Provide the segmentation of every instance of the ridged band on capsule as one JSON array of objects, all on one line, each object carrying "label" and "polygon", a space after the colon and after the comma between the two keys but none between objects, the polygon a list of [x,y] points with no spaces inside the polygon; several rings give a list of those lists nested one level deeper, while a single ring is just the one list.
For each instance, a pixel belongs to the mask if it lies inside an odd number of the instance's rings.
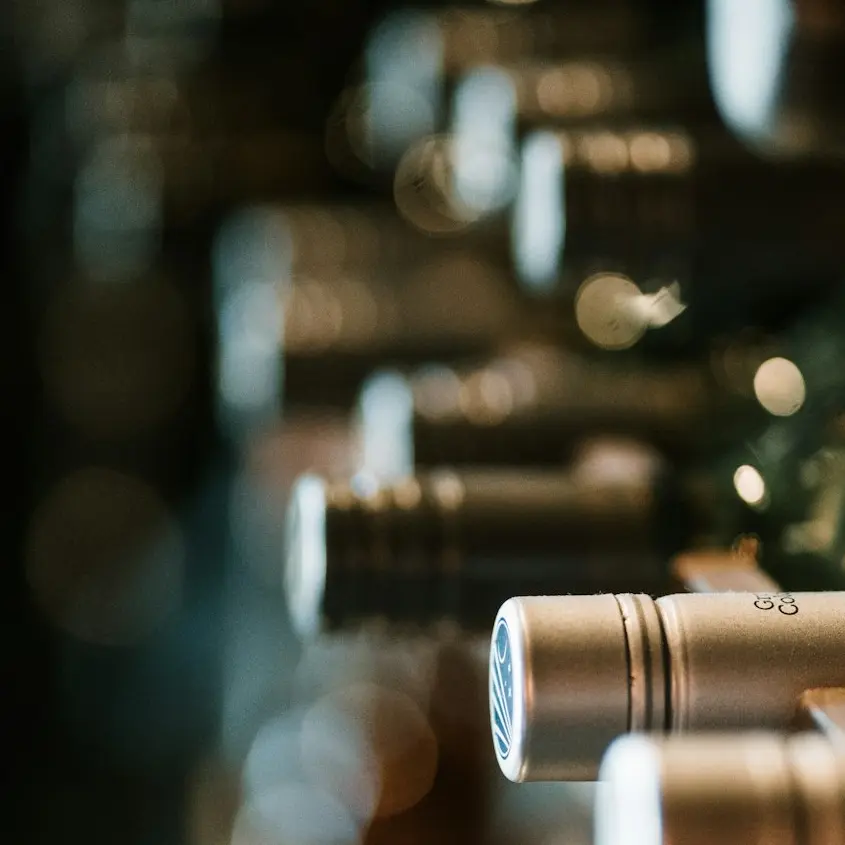
[{"label": "ridged band on capsule", "polygon": [[[459,540],[460,511],[463,500],[463,488],[457,476],[434,475],[421,479],[409,479],[391,484],[356,490],[348,483],[331,484],[328,489],[326,522],[327,614],[333,627],[361,617],[408,615],[430,619],[457,614],[460,588],[459,575],[462,565]],[[406,600],[413,602],[414,608],[403,607]]]},{"label": "ridged band on capsule", "polygon": [[621,612],[625,634],[629,671],[629,730],[633,732],[662,731],[666,729],[669,711],[667,696],[668,667],[666,659],[666,646],[664,632],[655,602],[648,595],[623,594],[615,596]]},{"label": "ridged band on capsule", "polygon": [[673,600],[674,596],[663,596],[655,604],[661,625],[665,647],[667,698],[671,705],[666,711],[666,730],[672,732],[690,730],[690,679],[686,637],[681,616]]}]

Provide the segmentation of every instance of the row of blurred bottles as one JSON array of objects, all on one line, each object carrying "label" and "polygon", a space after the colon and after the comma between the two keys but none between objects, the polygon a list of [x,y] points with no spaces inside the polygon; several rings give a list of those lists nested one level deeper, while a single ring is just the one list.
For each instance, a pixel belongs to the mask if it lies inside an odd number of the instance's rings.
[{"label": "row of blurred bottles", "polygon": [[[244,373],[273,373],[270,390],[227,403],[227,417],[236,431],[283,411],[279,437],[285,481],[295,465],[310,471],[291,488],[286,534],[267,557],[271,582],[278,577],[280,544],[290,621],[305,644],[303,667],[332,642],[351,665],[330,673],[332,693],[253,742],[248,760],[276,751],[349,809],[365,839],[438,817],[438,836],[464,841],[588,841],[586,789],[563,783],[513,787],[491,778],[490,752],[473,746],[470,726],[486,719],[475,698],[497,606],[510,595],[631,591],[659,595],[679,588],[668,562],[683,549],[753,547],[784,589],[840,589],[845,582],[841,525],[842,296],[838,239],[842,148],[837,103],[803,96],[836,70],[841,48],[835,22],[782,17],[777,34],[766,30],[777,4],[744,12],[723,2],[696,12],[612,2],[557,9],[483,7],[394,14],[374,31],[365,54],[367,79],[344,94],[331,118],[326,148],[338,168],[392,198],[392,225],[376,209],[276,209],[293,259],[282,301],[284,347],[256,342],[256,319],[221,327],[221,362],[240,362]],[[447,734],[419,694],[419,678],[457,656],[461,667],[447,707],[463,717],[464,735]],[[738,114],[730,101],[745,72],[790,80],[775,92],[761,90],[767,114]],[[463,807],[432,813],[450,778],[456,747],[472,753],[472,767],[461,771]],[[268,823],[256,784],[241,817],[253,835],[278,837],[290,813]],[[736,30],[772,40],[770,57],[737,57]],[[394,767],[386,724],[394,725],[418,757]],[[432,769],[413,712],[428,716],[441,759]],[[324,744],[313,746],[313,719],[328,706]],[[806,49],[819,76],[800,78]],[[407,797],[406,814],[389,806],[398,789]],[[418,672],[416,681],[395,669],[397,659]],[[362,783],[376,794],[361,804]],[[352,642],[368,657],[359,664]]]},{"label": "row of blurred bottles", "polygon": [[[30,155],[14,216],[20,236],[36,395],[27,478],[32,505],[24,551],[27,595],[53,631],[41,688],[56,701],[52,732],[42,737],[35,801],[51,793],[56,811],[30,823],[35,831],[71,828],[98,842],[137,829],[137,842],[333,843],[435,835],[460,841],[585,839],[584,792],[494,786],[476,634],[488,634],[498,604],[515,594],[669,589],[669,557],[687,547],[729,546],[753,534],[766,567],[786,589],[841,589],[845,581],[842,517],[842,204],[841,14],[833,3],[717,2],[489,3],[391,12],[372,27],[357,63],[350,46],[377,10],[361,4],[278,4],[205,0],[77,2],[13,9]],[[332,107],[327,56],[352,72]],[[49,777],[42,772],[56,735],[71,749]]]}]

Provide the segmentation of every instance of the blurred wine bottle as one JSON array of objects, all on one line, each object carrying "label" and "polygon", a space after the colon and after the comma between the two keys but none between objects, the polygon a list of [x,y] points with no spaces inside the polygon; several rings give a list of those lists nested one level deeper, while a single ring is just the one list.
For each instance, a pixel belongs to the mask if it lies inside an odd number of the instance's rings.
[{"label": "blurred wine bottle", "polygon": [[356,422],[362,466],[385,479],[411,475],[415,468],[470,464],[549,465],[565,461],[585,438],[600,435],[626,436],[651,444],[680,466],[693,464],[736,442],[760,425],[765,414],[753,399],[733,391],[708,364],[644,365],[635,361],[596,361],[560,347],[525,342],[476,366],[427,365],[407,377],[386,371],[369,378],[359,397]]},{"label": "blurred wine bottle", "polygon": [[537,129],[569,128],[600,121],[605,126],[673,121],[696,127],[714,123],[716,116],[706,74],[706,63],[703,51],[693,45],[652,54],[588,54],[561,61],[523,61],[512,64],[491,64],[469,70],[457,83],[450,112],[449,132],[440,143],[441,156],[447,165],[441,178],[444,206],[456,222],[462,222],[467,230],[476,232],[482,222],[485,228],[506,229],[505,213],[518,190],[519,154],[524,139]]},{"label": "blurred wine bottle", "polygon": [[648,40],[648,26],[634,4],[610,0],[593,3],[574,3],[561,10],[540,4],[524,7],[487,4],[430,11],[403,9],[385,17],[372,33],[365,50],[365,83],[345,107],[348,144],[370,171],[391,177],[397,163],[417,143],[448,128],[450,96],[454,85],[463,73],[477,66],[510,62],[526,57],[556,59],[598,51],[606,53],[640,47]]},{"label": "blurred wine bottle", "polygon": [[283,353],[286,402],[350,408],[363,381],[373,370],[383,366],[403,366],[433,359],[448,360],[489,350],[506,337],[525,332],[531,316],[509,282],[506,272],[471,249],[434,250],[423,260],[405,268],[401,273],[325,278],[301,277],[293,282],[286,298]]},{"label": "blurred wine bottle", "polygon": [[845,168],[822,161],[771,163],[755,157],[720,129],[701,131],[646,127],[604,128],[534,132],[523,145],[520,184],[512,225],[514,259],[522,285],[537,296],[555,299],[573,317],[583,335],[599,349],[628,349],[638,343],[677,355],[704,348],[714,335],[753,325],[775,327],[789,322],[798,307],[813,302],[838,284],[840,193]]},{"label": "blurred wine bottle", "polygon": [[444,617],[470,629],[485,630],[500,603],[509,595],[563,592],[584,593],[617,589],[660,593],[668,588],[668,556],[687,545],[701,519],[700,502],[692,500],[652,452],[635,444],[603,443],[585,452],[569,469],[525,470],[482,468],[422,474],[386,485],[362,474],[349,481],[330,482],[311,475],[301,478],[294,489],[288,517],[284,569],[286,590],[292,621],[302,636],[311,636],[320,630],[353,627],[365,619],[382,618],[406,625],[426,625]]},{"label": "blurred wine bottle", "polygon": [[845,152],[845,105],[841,83],[845,70],[845,13],[837,0],[758,0],[752,3],[734,3],[729,0],[710,0],[707,4],[707,46],[712,89],[720,111],[726,123],[742,140],[763,153],[784,158],[821,155],[841,158]]}]

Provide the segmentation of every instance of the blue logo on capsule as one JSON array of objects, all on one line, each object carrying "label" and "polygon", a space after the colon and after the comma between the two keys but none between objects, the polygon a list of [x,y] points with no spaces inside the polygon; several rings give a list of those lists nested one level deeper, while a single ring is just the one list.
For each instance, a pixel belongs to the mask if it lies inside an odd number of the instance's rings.
[{"label": "blue logo on capsule", "polygon": [[500,757],[506,758],[511,750],[512,740],[513,708],[513,670],[509,630],[505,620],[500,620],[496,626],[490,660],[490,675],[489,680],[490,688],[491,718],[494,743]]}]

